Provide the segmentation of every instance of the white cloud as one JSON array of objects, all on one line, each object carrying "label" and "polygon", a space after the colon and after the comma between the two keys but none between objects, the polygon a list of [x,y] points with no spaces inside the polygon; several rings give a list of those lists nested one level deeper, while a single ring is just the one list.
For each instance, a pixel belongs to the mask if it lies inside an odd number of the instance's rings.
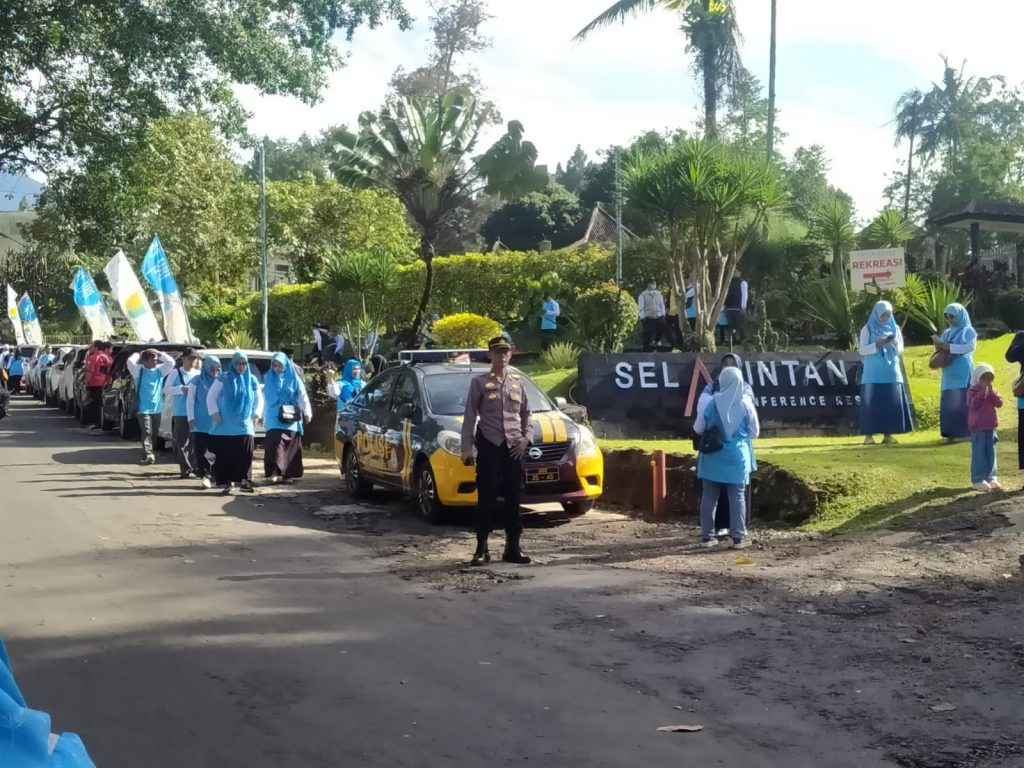
[{"label": "white cloud", "polygon": [[[898,94],[911,87],[924,87],[941,75],[940,51],[957,64],[966,57],[970,74],[1004,74],[1013,82],[1024,81],[1024,64],[1019,56],[1019,31],[1024,25],[1024,5],[1015,0],[990,0],[973,11],[958,0],[914,2],[907,0],[778,0],[779,57],[778,76],[780,124],[789,135],[786,148],[813,143],[823,144],[833,162],[833,182],[852,193],[862,217],[878,209],[886,173],[894,169],[903,152],[892,147],[891,129],[885,125]],[[611,0],[490,0],[493,19],[484,31],[494,38],[494,47],[473,62],[505,117],[521,120],[544,161],[552,166],[568,157],[578,142],[591,154],[611,144],[624,142],[645,130],[692,126],[697,116],[697,93],[677,23],[668,13],[653,13],[593,35],[581,45],[571,41],[576,31],[610,4]],[[353,125],[360,111],[379,107],[395,67],[415,67],[425,56],[427,0],[407,0],[407,7],[417,18],[416,30],[404,34],[393,27],[357,31],[346,68],[334,74],[321,104],[308,108],[289,98],[262,97],[249,90],[241,92],[244,104],[255,113],[249,128],[256,133],[293,138],[343,121]],[[744,39],[744,61],[764,82],[767,78],[769,0],[735,0]],[[798,62],[798,53],[813,45],[825,51],[832,45],[836,53],[821,63],[822,71],[846,73],[843,87],[821,88],[815,66]],[[883,76],[890,62],[894,77]]]}]

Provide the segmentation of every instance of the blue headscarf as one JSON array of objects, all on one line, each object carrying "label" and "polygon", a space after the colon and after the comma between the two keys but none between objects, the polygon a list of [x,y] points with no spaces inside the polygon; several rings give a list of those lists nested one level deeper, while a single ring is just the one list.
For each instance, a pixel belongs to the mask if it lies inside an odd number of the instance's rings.
[{"label": "blue headscarf", "polygon": [[954,344],[963,344],[968,343],[969,331],[973,331],[973,327],[971,323],[969,315],[965,307],[959,303],[952,303],[944,309],[944,315],[952,315],[954,318],[954,323],[941,334],[940,340]]},{"label": "blue headscarf", "polygon": [[[874,306],[867,324],[869,335],[869,343],[872,344],[883,338],[896,335],[899,329],[895,320],[892,306],[888,301],[880,300]],[[893,355],[897,352],[892,345],[883,345],[880,349],[884,356]],[[889,320],[885,323],[881,323],[881,317],[885,312],[889,312]]]},{"label": "blue headscarf", "polygon": [[[283,403],[292,400],[299,390],[300,384],[294,365],[284,352],[277,352],[271,358],[271,368],[265,380],[265,390],[267,395],[276,396],[274,401]],[[279,374],[274,371],[273,362],[281,363],[284,371]]]},{"label": "blue headscarf", "polygon": [[341,388],[339,399],[339,403],[344,403],[354,398],[361,390],[364,384],[363,379],[354,377],[353,372],[358,367],[362,372],[362,364],[357,359],[350,359],[346,363],[341,376]]},{"label": "blue headscarf", "polygon": [[[255,400],[255,393],[258,386],[258,382],[249,369],[248,358],[243,352],[238,351],[233,355],[229,370],[223,376],[223,410],[233,417],[248,418],[252,412]],[[244,372],[240,373],[235,369],[238,362],[244,362],[246,366]]]},{"label": "blue headscarf", "polygon": [[208,356],[203,358],[200,374],[195,381],[196,391],[196,402],[200,402],[205,403],[206,394],[218,377],[213,375],[212,371],[214,367],[221,368],[221,361],[215,356]]}]

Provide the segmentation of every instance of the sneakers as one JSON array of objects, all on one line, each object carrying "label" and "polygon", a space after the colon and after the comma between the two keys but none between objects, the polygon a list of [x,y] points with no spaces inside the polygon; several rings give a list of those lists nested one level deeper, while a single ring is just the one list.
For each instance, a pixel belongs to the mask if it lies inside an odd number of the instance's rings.
[{"label": "sneakers", "polygon": [[1001,489],[1002,487],[997,478],[992,477],[986,481],[990,489],[995,490]]},{"label": "sneakers", "polygon": [[973,484],[974,490],[981,492],[988,491],[992,489],[991,485],[987,481],[983,481]]},{"label": "sneakers", "polygon": [[717,547],[719,543],[717,539],[710,539],[702,541],[700,546],[704,548],[712,548]]},{"label": "sneakers", "polygon": [[875,439],[873,435],[867,435],[862,443],[865,445],[872,445],[876,443]]},{"label": "sneakers", "polygon": [[750,548],[751,544],[749,540],[744,539],[739,541],[733,541],[731,548],[733,549],[740,550]]},{"label": "sneakers", "polygon": [[156,460],[154,455],[150,454],[143,458],[140,462],[140,466],[145,466],[154,465]]},{"label": "sneakers", "polygon": [[244,480],[241,482],[240,489],[241,491],[247,493],[255,493],[255,488],[250,480]]},{"label": "sneakers", "polygon": [[269,478],[269,483],[273,485],[279,484],[283,482],[282,476],[278,475],[274,475]]},{"label": "sneakers", "polygon": [[209,477],[204,476],[201,480],[201,489],[208,489],[212,488],[212,482]]},{"label": "sneakers", "polygon": [[882,441],[883,444],[898,444],[898,441],[891,435],[885,435]]},{"label": "sneakers", "polygon": [[225,487],[223,491],[223,495],[230,496],[234,494],[236,487],[234,483],[228,483]]}]

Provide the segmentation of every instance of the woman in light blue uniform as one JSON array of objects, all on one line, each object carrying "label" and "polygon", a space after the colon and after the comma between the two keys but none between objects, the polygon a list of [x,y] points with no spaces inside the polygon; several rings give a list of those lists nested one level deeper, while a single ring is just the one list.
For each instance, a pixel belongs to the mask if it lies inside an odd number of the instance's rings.
[{"label": "woman in light blue uniform", "polygon": [[894,434],[904,434],[913,430],[912,414],[904,383],[900,360],[904,345],[901,331],[894,318],[892,305],[886,301],[879,301],[875,304],[867,323],[860,331],[859,352],[863,359],[863,370],[861,380],[861,400],[859,412],[860,432],[865,435],[864,444],[874,444],[874,434],[883,434],[883,443],[895,443]]},{"label": "woman in light blue uniform", "polygon": [[936,349],[947,349],[952,355],[952,362],[942,370],[941,378],[940,415],[940,434],[951,441],[969,434],[967,423],[967,394],[973,370],[973,356],[977,343],[977,333],[971,323],[967,310],[960,303],[951,303],[943,312],[948,326],[940,337],[932,336]]},{"label": "woman in light blue uniform", "polygon": [[229,370],[211,386],[206,398],[208,410],[214,423],[212,436],[213,450],[216,458],[213,467],[216,483],[223,486],[226,495],[230,495],[239,484],[242,490],[250,493],[254,491],[251,479],[251,469],[255,439],[255,419],[263,414],[263,399],[262,388],[257,378],[250,372],[247,356],[239,350],[233,356]]},{"label": "woman in light blue uniform", "polygon": [[207,407],[207,397],[211,388],[220,376],[221,364],[219,358],[211,355],[203,359],[200,374],[189,388],[186,398],[186,412],[189,424],[195,457],[195,473],[200,479],[202,489],[212,488],[212,466],[209,458],[213,456],[211,439],[214,425]]},{"label": "woman in light blue uniform", "polygon": [[305,387],[294,365],[282,351],[273,355],[270,370],[264,380],[264,394],[265,406],[263,419],[266,429],[264,448],[264,464],[265,476],[272,483],[290,482],[303,476],[302,449],[303,424],[312,420],[312,410]]},{"label": "woman in light blue uniform", "polygon": [[700,514],[702,545],[709,547],[716,546],[715,514],[722,488],[728,491],[730,514],[730,535],[735,549],[749,548],[746,531],[745,494],[750,475],[754,470],[754,460],[751,441],[759,435],[759,423],[756,410],[751,399],[745,396],[743,378],[738,368],[726,368],[720,373],[719,386],[706,410],[698,414],[693,430],[701,435],[711,428],[717,429],[722,438],[722,447],[713,453],[698,452],[697,476],[702,482],[702,490]]},{"label": "woman in light blue uniform", "polygon": [[328,383],[328,391],[330,396],[337,400],[337,411],[342,410],[346,404],[356,397],[362,389],[364,385],[362,366],[358,360],[351,359],[346,362],[342,374],[334,381]]}]

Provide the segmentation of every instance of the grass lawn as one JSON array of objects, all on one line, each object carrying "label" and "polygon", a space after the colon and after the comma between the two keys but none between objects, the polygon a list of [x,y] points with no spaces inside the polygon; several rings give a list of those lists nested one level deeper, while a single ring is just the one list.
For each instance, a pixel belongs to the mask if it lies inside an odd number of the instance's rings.
[{"label": "grass lawn", "polygon": [[[793,472],[827,494],[828,500],[805,527],[812,530],[833,531],[861,530],[885,526],[898,518],[974,494],[969,488],[970,441],[947,444],[937,433],[940,371],[927,368],[932,346],[908,347],[904,359],[921,431],[900,437],[898,446],[864,446],[860,437],[829,438],[807,437],[757,440],[757,457]],[[1012,335],[979,342],[974,362],[988,362],[996,370],[996,387],[1005,399],[1000,414],[1001,428],[997,452],[1003,486],[1012,492],[1021,488],[1024,478],[1017,470],[1015,402],[1009,389],[1018,367],[1005,362],[1004,355]],[[688,440],[601,440],[604,448],[632,447],[681,453],[693,453]],[[526,372],[546,391],[564,396],[573,371],[547,371],[539,367]]]}]

